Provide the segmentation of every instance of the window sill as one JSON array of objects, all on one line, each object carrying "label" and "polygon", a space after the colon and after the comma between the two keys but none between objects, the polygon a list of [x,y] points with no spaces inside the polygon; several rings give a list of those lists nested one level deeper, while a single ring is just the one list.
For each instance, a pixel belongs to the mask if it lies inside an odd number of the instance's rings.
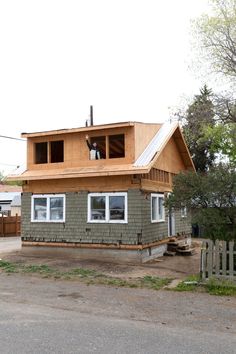
[{"label": "window sill", "polygon": [[152,220],[151,223],[164,223],[166,221],[164,220]]},{"label": "window sill", "polygon": [[57,223],[61,223],[59,224],[65,223],[65,220],[31,220],[31,223],[48,223],[46,224],[51,223],[55,223],[53,224]]},{"label": "window sill", "polygon": [[113,221],[99,220],[101,221],[97,220],[88,220],[87,223],[92,224],[126,224],[129,222],[127,221]]}]

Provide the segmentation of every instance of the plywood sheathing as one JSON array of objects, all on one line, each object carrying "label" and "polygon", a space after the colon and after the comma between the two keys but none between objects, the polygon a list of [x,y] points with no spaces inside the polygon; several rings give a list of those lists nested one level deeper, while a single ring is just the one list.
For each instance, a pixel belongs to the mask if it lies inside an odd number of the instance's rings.
[{"label": "plywood sheathing", "polygon": [[92,132],[101,131],[106,129],[110,129],[122,127],[134,126],[135,122],[123,122],[119,123],[115,123],[102,125],[96,125],[85,127],[67,129],[63,129],[46,131],[40,132],[27,133],[23,133],[20,135],[24,138],[29,138],[38,137],[67,134],[85,132],[83,133],[88,133]]},{"label": "plywood sheathing", "polygon": [[184,139],[183,135],[179,126],[176,126],[175,130],[170,134],[172,135],[167,136],[162,148],[158,151],[156,155],[149,165],[149,170],[152,167],[162,170],[170,172],[175,174],[185,170],[189,170],[196,171],[188,149]]},{"label": "plywood sheathing", "polygon": [[80,191],[101,192],[108,191],[112,192],[119,191],[126,191],[129,189],[136,189],[140,186],[132,183],[132,176],[128,175],[123,176],[100,177],[82,178],[78,178],[70,179],[72,178],[62,179],[48,179],[46,184],[44,180],[33,180],[29,182],[23,186],[23,191],[26,192],[37,193],[41,194],[48,193],[55,193],[76,192]]},{"label": "plywood sheathing", "polygon": [[137,123],[136,121],[134,128],[135,129],[134,134],[135,157],[135,161],[137,159],[145,149],[156,134],[159,130],[161,128],[162,124],[153,124]]}]

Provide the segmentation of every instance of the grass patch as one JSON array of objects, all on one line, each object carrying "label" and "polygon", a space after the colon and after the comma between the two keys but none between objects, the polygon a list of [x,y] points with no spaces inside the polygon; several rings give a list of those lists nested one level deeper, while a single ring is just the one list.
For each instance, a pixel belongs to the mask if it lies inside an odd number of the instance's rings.
[{"label": "grass patch", "polygon": [[46,265],[25,265],[24,267],[23,265],[22,271],[25,273],[32,273],[47,274],[51,274],[55,273],[55,270]]},{"label": "grass patch", "polygon": [[213,277],[208,280],[204,281],[206,282],[201,281],[200,276],[198,276],[194,275],[194,276],[187,277],[185,280],[178,284],[176,288],[172,290],[179,291],[188,291],[205,292],[211,294],[209,295],[228,296],[236,296],[236,282],[231,280],[222,279],[218,279]]},{"label": "grass patch", "polygon": [[155,276],[145,276],[141,278],[136,278],[128,280],[110,276],[90,269],[82,268],[75,268],[68,271],[61,271],[57,269],[49,267],[48,265],[37,265],[33,264],[29,265],[24,265],[17,263],[12,263],[5,261],[0,261],[0,269],[8,273],[19,272],[17,273],[40,275],[38,276],[56,279],[71,280],[77,280],[82,282],[88,285],[94,284],[95,285],[102,285],[118,287],[139,288],[146,288],[151,289],[158,290],[162,288],[166,285],[170,283],[171,279],[154,277]]},{"label": "grass patch", "polygon": [[221,280],[215,278],[211,278],[206,282],[205,287],[208,293],[212,295],[225,296],[236,296],[236,281],[226,280],[225,279]]},{"label": "grass patch", "polygon": [[[58,269],[52,268],[45,264],[37,265],[32,264],[30,265],[24,265],[21,263],[12,263],[4,260],[0,260],[0,269],[8,274],[13,273],[33,274],[48,278],[70,280],[77,280],[88,285],[94,284],[95,285],[102,285],[118,287],[137,288],[143,288],[157,290],[161,289],[170,283],[172,279],[166,278],[162,278],[147,275],[141,278],[134,278],[128,280],[110,276],[90,269],[82,268],[75,268],[68,271],[61,271]],[[225,296],[236,296],[236,281],[222,279],[212,278],[204,282],[202,282],[199,275],[194,275],[188,277],[177,285],[173,290],[178,291],[186,291],[205,292],[212,295]]]},{"label": "grass patch", "polygon": [[171,281],[171,279],[165,278],[161,278],[153,276],[143,276],[145,277],[141,278],[141,285],[146,288],[155,289],[153,290],[158,290],[169,284]]},{"label": "grass patch", "polygon": [[12,263],[5,261],[1,260],[0,263],[0,268],[4,270],[7,273],[14,273],[18,271],[18,269],[17,264]]},{"label": "grass patch", "polygon": [[72,276],[78,276],[83,278],[90,277],[97,277],[102,275],[94,270],[87,269],[81,268],[75,268],[67,272],[65,272],[65,275]]},{"label": "grass patch", "polygon": [[200,279],[199,275],[191,275],[193,276],[188,276],[185,280],[179,283],[173,290],[180,291],[195,291],[199,286]]}]

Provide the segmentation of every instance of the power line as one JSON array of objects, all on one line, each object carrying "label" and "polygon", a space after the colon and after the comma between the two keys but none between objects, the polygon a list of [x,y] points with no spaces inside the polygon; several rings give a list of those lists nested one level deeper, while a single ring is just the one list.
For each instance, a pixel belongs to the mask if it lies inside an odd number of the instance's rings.
[{"label": "power line", "polygon": [[18,164],[11,164],[1,163],[0,161],[0,165],[8,166],[12,166],[17,167],[20,165]]},{"label": "power line", "polygon": [[14,140],[22,141],[26,141],[26,139],[12,137],[8,136],[0,135],[0,138],[2,138]]}]

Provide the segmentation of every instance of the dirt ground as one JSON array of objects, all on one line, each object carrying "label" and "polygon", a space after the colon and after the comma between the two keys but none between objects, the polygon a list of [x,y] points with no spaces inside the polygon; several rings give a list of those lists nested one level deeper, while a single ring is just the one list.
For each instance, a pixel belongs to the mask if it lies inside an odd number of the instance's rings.
[{"label": "dirt ground", "polygon": [[0,254],[0,258],[12,262],[17,262],[26,264],[46,265],[64,271],[74,268],[84,268],[94,270],[110,276],[118,277],[122,279],[129,279],[141,277],[147,275],[177,279],[182,279],[189,275],[198,274],[200,270],[200,256],[201,240],[194,240],[193,242],[196,252],[193,256],[165,256],[141,265],[136,265],[120,263],[114,263],[93,259],[81,259],[73,257],[69,257],[68,255],[55,255],[52,248],[51,252],[44,254],[40,248],[32,247],[23,247],[21,251],[9,253],[10,254]]}]

